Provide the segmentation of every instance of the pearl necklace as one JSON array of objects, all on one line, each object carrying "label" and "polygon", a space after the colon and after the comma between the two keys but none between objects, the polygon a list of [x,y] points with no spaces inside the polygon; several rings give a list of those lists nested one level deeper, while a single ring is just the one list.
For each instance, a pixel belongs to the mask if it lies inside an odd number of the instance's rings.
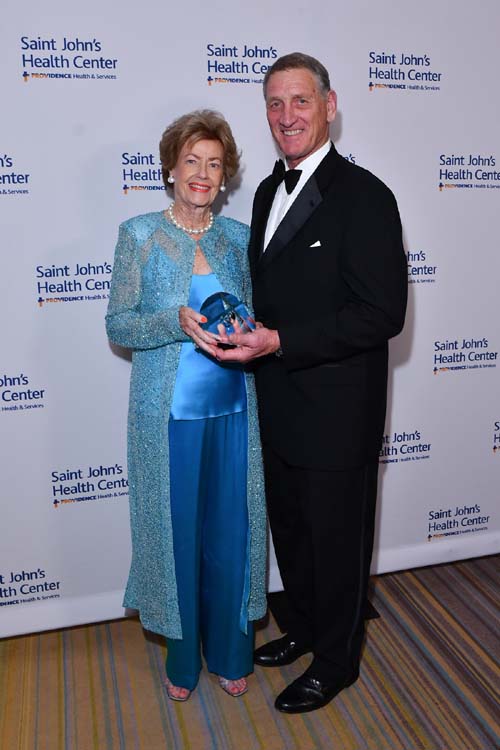
[{"label": "pearl necklace", "polygon": [[208,224],[204,227],[200,228],[189,228],[183,225],[177,221],[174,215],[173,210],[175,203],[171,203],[167,209],[167,213],[169,220],[173,223],[175,227],[189,234],[202,234],[208,232],[211,228],[213,224],[213,214],[210,210],[210,215]]}]

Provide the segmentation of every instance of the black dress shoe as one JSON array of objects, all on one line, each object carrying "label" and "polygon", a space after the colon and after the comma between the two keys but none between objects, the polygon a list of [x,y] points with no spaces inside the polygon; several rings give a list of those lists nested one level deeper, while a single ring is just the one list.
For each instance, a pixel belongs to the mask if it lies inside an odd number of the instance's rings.
[{"label": "black dress shoe", "polygon": [[254,663],[261,666],[268,667],[275,667],[284,666],[292,663],[301,656],[311,650],[301,646],[287,635],[283,637],[272,641],[260,647],[254,651]]},{"label": "black dress shoe", "polygon": [[344,679],[339,679],[334,682],[328,683],[323,682],[307,674],[306,672],[289,685],[277,698],[275,702],[275,707],[280,711],[287,713],[303,713],[316,710],[326,705],[339,693],[345,688],[351,685],[358,679],[359,672]]}]

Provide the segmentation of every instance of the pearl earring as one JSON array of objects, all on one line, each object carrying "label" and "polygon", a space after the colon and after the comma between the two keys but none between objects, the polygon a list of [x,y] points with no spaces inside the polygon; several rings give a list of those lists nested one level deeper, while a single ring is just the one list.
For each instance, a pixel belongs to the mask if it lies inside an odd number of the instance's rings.
[{"label": "pearl earring", "polygon": [[225,184],[221,184],[220,189],[219,187],[220,191],[220,192],[224,192],[226,191],[226,187]]},{"label": "pearl earring", "polygon": [[169,175],[167,179],[167,181],[169,184],[173,184],[175,181],[174,177],[171,175]]}]

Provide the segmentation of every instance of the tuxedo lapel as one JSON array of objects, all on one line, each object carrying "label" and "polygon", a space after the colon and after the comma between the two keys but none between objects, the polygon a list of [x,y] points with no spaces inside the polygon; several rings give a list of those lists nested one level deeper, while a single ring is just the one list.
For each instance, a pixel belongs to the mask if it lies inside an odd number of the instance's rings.
[{"label": "tuxedo lapel", "polygon": [[290,241],[297,233],[320,203],[322,202],[322,196],[313,173],[295,200],[292,206],[278,226],[267,247],[261,255],[259,259],[259,270],[263,269],[274,259],[279,255]]},{"label": "tuxedo lapel", "polygon": [[320,204],[323,199],[323,195],[338,172],[338,168],[342,163],[342,158],[332,144],[331,149],[308,180],[278,227],[264,252],[263,247],[266,226],[275,191],[273,189],[265,215],[261,214],[259,229],[259,241],[254,258],[258,264],[258,271],[262,271],[282,252]]},{"label": "tuxedo lapel", "polygon": [[252,220],[251,235],[249,249],[249,257],[251,266],[255,271],[263,248],[266,228],[276,189],[276,185],[272,177],[268,177],[261,185],[255,200]]}]

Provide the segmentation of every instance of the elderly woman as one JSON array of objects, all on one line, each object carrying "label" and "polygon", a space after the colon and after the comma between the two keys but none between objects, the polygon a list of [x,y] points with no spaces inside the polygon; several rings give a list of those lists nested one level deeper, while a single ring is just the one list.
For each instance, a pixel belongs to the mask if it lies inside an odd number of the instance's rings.
[{"label": "elderly woman", "polygon": [[246,675],[253,670],[253,622],[265,613],[265,506],[253,376],[234,366],[220,365],[210,354],[218,338],[201,327],[206,318],[198,311],[204,300],[217,291],[228,291],[250,307],[251,292],[246,250],[249,228],[240,222],[212,214],[211,207],[217,195],[238,170],[239,156],[229,125],[220,114],[206,110],[184,115],[167,127],[159,144],[164,183],[173,190],[174,200],[166,210],[134,217],[120,225],[106,323],[110,341],[133,350],[128,429],[128,460],[132,546],[132,562],[123,605],[139,611],[143,627],[167,637],[166,685],[169,698],[185,701],[197,684],[201,667],[200,644],[209,670],[218,676],[221,687],[234,697],[247,691]]}]

